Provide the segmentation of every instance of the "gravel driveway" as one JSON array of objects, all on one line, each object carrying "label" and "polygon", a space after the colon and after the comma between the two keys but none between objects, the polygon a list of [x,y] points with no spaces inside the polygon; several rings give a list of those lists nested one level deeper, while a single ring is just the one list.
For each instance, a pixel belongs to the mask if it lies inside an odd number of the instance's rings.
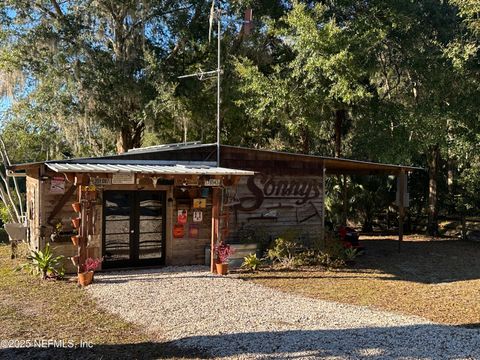
[{"label": "gravel driveway", "polygon": [[150,332],[155,333],[163,340],[185,349],[197,349],[213,357],[236,359],[311,359],[315,358],[336,359],[480,359],[480,330],[439,325],[420,318],[373,310],[362,307],[318,300],[284,293],[239,279],[210,275],[205,267],[169,267],[160,269],[95,274],[95,283],[88,287],[88,291],[102,307],[130,321],[143,325]]}]

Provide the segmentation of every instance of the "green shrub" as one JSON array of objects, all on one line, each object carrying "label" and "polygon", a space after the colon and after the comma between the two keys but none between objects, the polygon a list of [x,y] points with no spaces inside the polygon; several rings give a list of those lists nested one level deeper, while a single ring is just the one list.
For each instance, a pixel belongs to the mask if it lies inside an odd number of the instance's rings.
[{"label": "green shrub", "polygon": [[346,248],[344,251],[344,255],[345,261],[349,262],[353,262],[360,254],[361,256],[361,251],[355,248]]},{"label": "green shrub", "polygon": [[261,259],[258,259],[256,254],[251,254],[244,257],[244,260],[241,267],[251,271],[257,271],[262,262]]},{"label": "green shrub", "polygon": [[269,249],[267,253],[267,257],[273,262],[277,262],[281,264],[286,267],[290,267],[296,265],[296,261],[295,254],[296,256],[296,251],[299,247],[299,245],[289,237],[279,237],[274,241],[273,246]]},{"label": "green shrub", "polygon": [[47,243],[43,251],[32,251],[32,254],[28,258],[29,262],[20,266],[20,269],[24,269],[28,271],[34,275],[40,275],[42,279],[51,278],[62,278],[65,273],[61,263],[64,258],[63,256],[54,256],[49,244]]},{"label": "green shrub", "polygon": [[333,256],[330,254],[326,252],[320,252],[317,257],[317,264],[323,266],[328,269],[335,268],[341,268],[345,266],[345,262],[342,258]]},{"label": "green shrub", "polygon": [[317,256],[317,252],[313,250],[309,249],[311,250],[306,250],[299,253],[295,256],[295,264],[299,266],[313,266],[318,264]]}]

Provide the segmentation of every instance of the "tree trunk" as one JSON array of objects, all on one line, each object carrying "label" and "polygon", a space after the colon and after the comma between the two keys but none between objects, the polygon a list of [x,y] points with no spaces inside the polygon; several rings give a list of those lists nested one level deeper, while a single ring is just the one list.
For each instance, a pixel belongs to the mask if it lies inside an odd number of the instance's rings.
[{"label": "tree trunk", "polygon": [[[342,109],[335,111],[335,121],[334,125],[335,137],[335,157],[341,157],[342,151],[342,129],[346,119],[346,111]],[[347,221],[348,205],[348,197],[347,192],[348,188],[347,177],[344,173],[343,177],[342,196],[343,203],[342,210],[342,225],[346,226]],[[342,177],[339,177],[339,181],[341,181]]]},{"label": "tree trunk", "polygon": [[335,121],[334,125],[335,137],[335,157],[341,157],[342,141],[342,130],[346,117],[346,111],[342,109],[343,110],[336,110],[335,113]]},{"label": "tree trunk", "polygon": [[143,136],[144,124],[140,122],[141,123],[135,123],[131,125],[129,124],[122,127],[120,131],[117,135],[117,144],[116,142],[117,153],[122,153],[128,151],[129,149],[141,147],[142,137]]},{"label": "tree trunk", "polygon": [[438,209],[437,200],[438,196],[437,191],[437,184],[438,170],[440,154],[439,145],[437,144],[430,147],[428,156],[429,176],[429,186],[428,209],[428,225],[427,230],[429,235],[434,236],[438,235]]}]

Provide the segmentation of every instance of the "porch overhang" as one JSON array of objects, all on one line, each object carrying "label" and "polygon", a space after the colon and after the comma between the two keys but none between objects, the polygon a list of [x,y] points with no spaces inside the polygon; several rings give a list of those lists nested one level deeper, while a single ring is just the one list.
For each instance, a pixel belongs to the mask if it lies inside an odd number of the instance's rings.
[{"label": "porch overhang", "polygon": [[153,164],[120,164],[112,162],[110,163],[45,163],[50,170],[60,173],[118,173],[122,172],[147,174],[156,175],[188,175],[211,176],[250,176],[254,175],[254,171],[243,170],[214,166],[203,164],[190,164],[186,165],[166,163]]}]

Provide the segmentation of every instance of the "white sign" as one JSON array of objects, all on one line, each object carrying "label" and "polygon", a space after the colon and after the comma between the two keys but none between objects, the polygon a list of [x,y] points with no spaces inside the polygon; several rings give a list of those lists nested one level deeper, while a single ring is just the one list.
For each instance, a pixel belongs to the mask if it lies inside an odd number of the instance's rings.
[{"label": "white sign", "polygon": [[110,185],[112,184],[112,180],[109,178],[105,178],[101,177],[97,178],[92,178],[91,176],[90,180],[90,184],[92,185],[99,186],[103,186]]},{"label": "white sign", "polygon": [[212,178],[212,179],[205,180],[204,185],[205,186],[220,186],[221,184],[221,179],[216,179]]},{"label": "white sign", "polygon": [[135,174],[133,173],[114,173],[112,176],[112,184],[134,184],[135,182]]},{"label": "white sign", "polygon": [[203,221],[203,212],[199,210],[194,210],[193,213],[193,222],[198,223]]},{"label": "white sign", "polygon": [[51,179],[50,186],[50,193],[57,194],[64,194],[65,192],[65,179],[62,177],[54,177]]}]

